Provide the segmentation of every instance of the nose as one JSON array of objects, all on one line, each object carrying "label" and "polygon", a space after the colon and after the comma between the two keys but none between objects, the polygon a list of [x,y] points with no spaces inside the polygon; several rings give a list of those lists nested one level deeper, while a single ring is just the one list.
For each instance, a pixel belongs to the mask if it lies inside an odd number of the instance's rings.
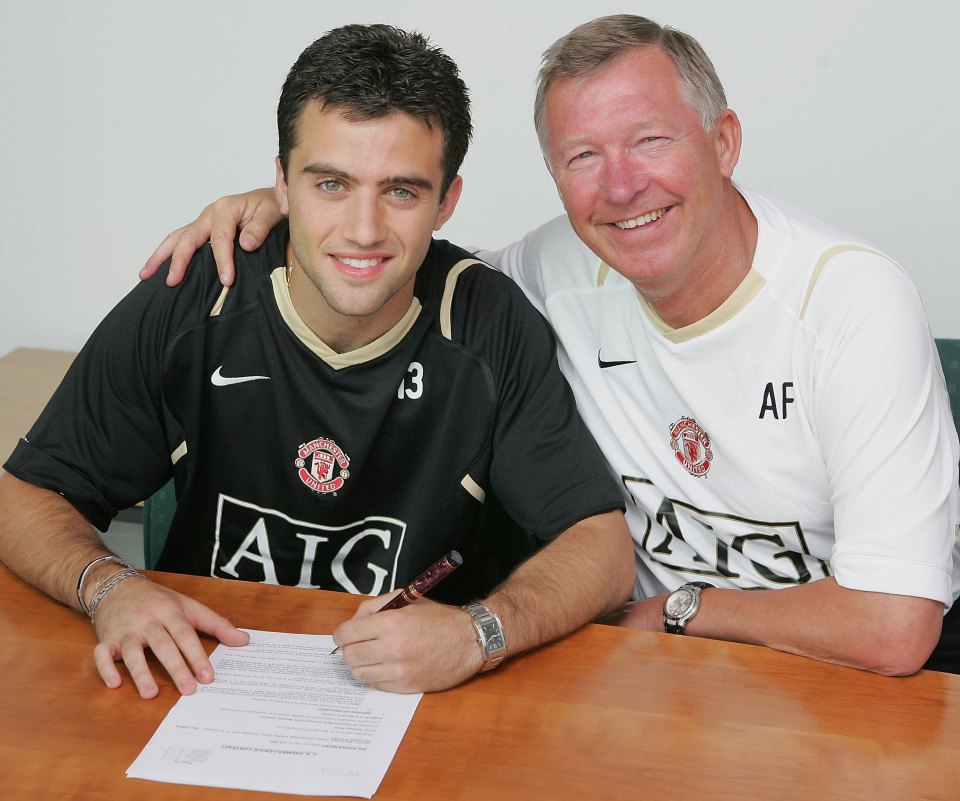
[{"label": "nose", "polygon": [[646,188],[649,182],[649,176],[645,165],[641,159],[629,153],[616,153],[606,155],[600,177],[599,190],[603,198],[608,202],[615,205],[626,206],[639,194]]},{"label": "nose", "polygon": [[344,234],[349,241],[360,247],[371,247],[381,242],[385,236],[385,225],[379,192],[356,192],[350,201],[344,225]]}]

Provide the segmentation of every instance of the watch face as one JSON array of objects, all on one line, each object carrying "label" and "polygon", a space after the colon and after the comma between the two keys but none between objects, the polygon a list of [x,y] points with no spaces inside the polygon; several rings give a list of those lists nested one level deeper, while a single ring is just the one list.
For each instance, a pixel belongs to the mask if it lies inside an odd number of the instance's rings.
[{"label": "watch face", "polygon": [[679,619],[686,615],[694,603],[694,593],[689,590],[684,588],[680,588],[669,595],[664,604],[664,615],[672,619]]},{"label": "watch face", "polygon": [[504,646],[503,638],[498,635],[489,638],[486,644],[486,652],[493,652],[502,649]]}]

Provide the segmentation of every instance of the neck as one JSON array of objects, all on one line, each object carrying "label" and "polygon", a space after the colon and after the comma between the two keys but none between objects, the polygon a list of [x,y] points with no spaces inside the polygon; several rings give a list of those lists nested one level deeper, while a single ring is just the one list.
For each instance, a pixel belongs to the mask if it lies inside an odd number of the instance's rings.
[{"label": "neck", "polygon": [[720,225],[716,226],[711,245],[705,241],[702,251],[709,255],[698,256],[698,264],[688,271],[678,272],[670,277],[674,283],[658,286],[636,286],[639,293],[665,323],[675,329],[690,325],[702,319],[717,309],[735,292],[751,269],[757,242],[757,221],[743,197],[731,186],[727,207],[723,213]]},{"label": "neck", "polygon": [[[375,314],[367,316],[356,316],[340,313],[328,303],[323,294],[299,265],[288,244],[287,251],[287,282],[290,299],[297,314],[304,323],[325,345],[338,354],[347,353],[361,348],[375,341],[392,328],[402,317],[409,307],[409,300],[403,306],[404,294],[398,293],[391,304],[386,304]],[[392,313],[394,306],[397,311]]]}]

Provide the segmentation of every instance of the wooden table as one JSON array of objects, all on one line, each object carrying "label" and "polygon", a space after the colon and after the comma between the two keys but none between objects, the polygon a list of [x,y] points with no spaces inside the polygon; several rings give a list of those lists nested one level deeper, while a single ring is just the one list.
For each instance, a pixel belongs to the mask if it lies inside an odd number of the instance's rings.
[{"label": "wooden table", "polygon": [[74,353],[61,351],[25,348],[18,348],[0,358],[0,464],[6,461],[19,439],[25,435],[40,413],[75,357]]},{"label": "wooden table", "polygon": [[[594,626],[539,651],[516,658],[454,690],[425,696],[375,798],[381,801],[624,799],[844,799],[956,799],[960,793],[960,677],[927,672],[905,679],[889,679],[749,646]],[[167,681],[154,701],[141,701],[129,681],[115,691],[103,687],[91,662],[92,632],[84,617],[47,599],[0,568],[0,797],[12,799],[149,800],[295,798],[289,796],[164,784],[124,778],[124,773],[178,697]],[[153,579],[194,596],[247,628],[327,633],[357,605],[356,596],[155,573]]]},{"label": "wooden table", "polygon": [[[591,626],[558,643],[510,662],[452,691],[425,696],[376,798],[380,801],[540,799],[827,799],[960,799],[960,677],[924,672],[908,679],[888,679],[748,646]],[[166,682],[157,700],[142,702],[129,682],[116,691],[103,688],[91,661],[93,634],[86,619],[34,591],[0,568],[0,798],[98,800],[279,798],[287,796],[162,784],[124,778],[124,773],[178,697]],[[194,596],[248,628],[325,633],[353,611],[358,599],[344,595],[155,573],[156,580]],[[4,459],[32,424],[74,357],[70,353],[20,348],[0,359],[0,448]]]}]

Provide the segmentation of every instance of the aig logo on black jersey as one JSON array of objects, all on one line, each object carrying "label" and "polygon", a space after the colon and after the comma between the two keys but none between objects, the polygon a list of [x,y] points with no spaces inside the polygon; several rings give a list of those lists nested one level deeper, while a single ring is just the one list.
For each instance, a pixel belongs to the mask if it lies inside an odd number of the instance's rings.
[{"label": "aig logo on black jersey", "polygon": [[397,562],[403,545],[406,524],[393,518],[368,517],[343,526],[325,526],[294,519],[276,510],[263,508],[225,495],[220,495],[210,575],[218,577],[266,583],[376,595],[394,589]]}]

